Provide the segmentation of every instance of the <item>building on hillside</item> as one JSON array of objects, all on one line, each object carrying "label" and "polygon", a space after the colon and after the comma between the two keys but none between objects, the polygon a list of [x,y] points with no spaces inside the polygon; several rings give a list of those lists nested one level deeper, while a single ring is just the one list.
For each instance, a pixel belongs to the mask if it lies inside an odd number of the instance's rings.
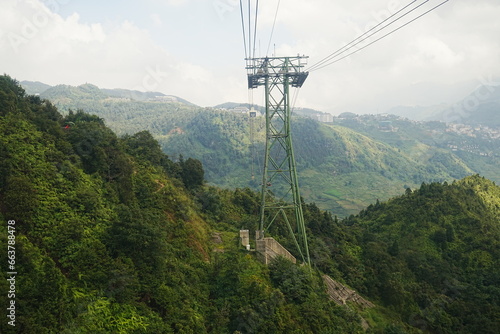
[{"label": "building on hillside", "polygon": [[178,102],[178,99],[176,97],[172,96],[171,96],[159,95],[161,96],[156,96],[153,98],[148,99],[151,101],[160,102],[173,103]]},{"label": "building on hillside", "polygon": [[316,113],[316,120],[320,122],[327,123],[333,123],[334,118],[332,117],[334,116],[328,113],[321,113],[323,114],[318,113],[317,115]]},{"label": "building on hillside", "polygon": [[392,125],[392,121],[380,121],[379,123],[379,127],[380,131],[386,132],[390,132],[394,131],[394,129]]},{"label": "building on hillside", "polygon": [[248,113],[250,111],[249,108],[242,106],[238,107],[236,107],[230,110],[233,112],[236,113]]}]

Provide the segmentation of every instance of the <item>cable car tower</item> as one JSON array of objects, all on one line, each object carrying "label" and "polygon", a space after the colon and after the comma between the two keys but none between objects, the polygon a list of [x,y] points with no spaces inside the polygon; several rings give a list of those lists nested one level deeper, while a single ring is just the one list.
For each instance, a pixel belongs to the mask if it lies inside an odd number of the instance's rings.
[{"label": "cable car tower", "polygon": [[266,141],[261,195],[261,209],[258,235],[257,239],[262,239],[264,234],[275,221],[281,217],[286,224],[304,263],[310,264],[310,259],[298,181],[294,152],[292,143],[290,97],[290,87],[301,88],[309,73],[302,70],[306,63],[307,56],[296,56],[294,57],[279,57],[247,58],[248,89],[254,89],[264,85],[265,90]]}]

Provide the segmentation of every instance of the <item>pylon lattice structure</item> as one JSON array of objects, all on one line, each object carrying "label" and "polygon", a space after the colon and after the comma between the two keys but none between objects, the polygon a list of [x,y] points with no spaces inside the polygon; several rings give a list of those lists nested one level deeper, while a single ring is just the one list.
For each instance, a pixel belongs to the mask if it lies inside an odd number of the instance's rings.
[{"label": "pylon lattice structure", "polygon": [[254,89],[260,86],[265,86],[266,137],[264,166],[262,178],[261,203],[261,210],[259,228],[259,237],[263,238],[264,234],[275,221],[281,217],[286,224],[304,263],[310,264],[310,259],[298,181],[297,171],[292,142],[290,98],[290,87],[301,88],[309,73],[302,70],[306,63],[307,56],[297,56],[295,57],[268,57],[247,59],[248,88]]}]

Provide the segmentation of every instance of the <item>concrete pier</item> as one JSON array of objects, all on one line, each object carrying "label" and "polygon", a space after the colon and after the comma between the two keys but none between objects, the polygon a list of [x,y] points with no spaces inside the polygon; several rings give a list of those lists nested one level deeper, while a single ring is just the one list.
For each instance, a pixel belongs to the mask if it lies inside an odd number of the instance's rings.
[{"label": "concrete pier", "polygon": [[256,250],[259,258],[263,263],[268,264],[275,258],[279,256],[282,256],[288,259],[294,263],[296,263],[296,258],[284,247],[272,237],[267,237],[263,238],[261,234],[259,240],[259,234],[257,234],[256,246]]},{"label": "concrete pier", "polygon": [[248,250],[250,250],[249,230],[240,230],[240,239],[241,245],[245,247]]}]

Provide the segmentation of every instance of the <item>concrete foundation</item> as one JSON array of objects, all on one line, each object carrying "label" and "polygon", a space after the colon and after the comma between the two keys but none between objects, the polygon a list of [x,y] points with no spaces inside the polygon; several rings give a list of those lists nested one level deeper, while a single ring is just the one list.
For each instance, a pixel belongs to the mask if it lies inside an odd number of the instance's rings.
[{"label": "concrete foundation", "polygon": [[[296,263],[296,258],[284,247],[272,237],[264,237],[264,232],[257,229],[256,234],[256,251],[258,259],[267,265],[274,259],[279,256],[282,256],[288,259],[294,263]],[[240,244],[250,251],[249,230],[240,230]]]},{"label": "concrete foundation", "polygon": [[296,263],[296,258],[278,242],[272,237],[260,238],[260,240],[257,236],[256,245],[256,250],[259,258],[265,265],[269,264],[275,257],[282,256],[288,259],[294,263]]},{"label": "concrete foundation", "polygon": [[240,239],[241,245],[245,247],[248,251],[250,249],[249,234],[249,230],[240,230]]}]

